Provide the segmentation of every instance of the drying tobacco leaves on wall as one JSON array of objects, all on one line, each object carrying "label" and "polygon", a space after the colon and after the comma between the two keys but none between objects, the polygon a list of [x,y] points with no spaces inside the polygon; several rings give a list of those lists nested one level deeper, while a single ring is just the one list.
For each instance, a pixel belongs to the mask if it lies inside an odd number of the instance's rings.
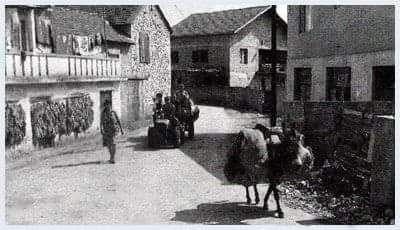
[{"label": "drying tobacco leaves on wall", "polygon": [[93,103],[89,96],[84,96],[82,97],[67,98],[67,105],[66,114],[67,118],[66,127],[66,132],[69,136],[73,131],[76,135],[87,130],[93,122],[94,118],[93,108],[92,110]]},{"label": "drying tobacco leaves on wall", "polygon": [[55,101],[49,100],[36,102],[32,104],[31,111],[33,142],[35,146],[39,145],[40,146],[47,147],[54,146],[54,141],[56,136],[70,135],[73,132],[76,138],[79,133],[86,131],[90,127],[93,122],[93,103],[89,96],[85,94],[85,96],[74,97],[65,99],[65,101]]},{"label": "drying tobacco leaves on wall", "polygon": [[25,136],[25,129],[26,125],[25,120],[25,113],[21,105],[20,104],[10,103],[6,103],[5,113],[6,137],[6,146],[9,147],[17,145],[21,143]]}]

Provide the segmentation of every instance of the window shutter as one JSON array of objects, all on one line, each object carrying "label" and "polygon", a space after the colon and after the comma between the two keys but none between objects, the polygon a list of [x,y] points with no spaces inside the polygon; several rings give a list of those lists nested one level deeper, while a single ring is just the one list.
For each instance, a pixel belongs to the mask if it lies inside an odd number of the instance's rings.
[{"label": "window shutter", "polygon": [[144,34],[143,33],[139,33],[139,57],[140,63],[144,63],[145,62],[144,55],[144,37],[143,39]]},{"label": "window shutter", "polygon": [[144,49],[145,63],[150,63],[150,43],[148,34],[145,34],[144,39]]},{"label": "window shutter", "polygon": [[150,49],[149,38],[148,34],[140,32],[139,35],[139,55],[140,63],[150,63]]}]

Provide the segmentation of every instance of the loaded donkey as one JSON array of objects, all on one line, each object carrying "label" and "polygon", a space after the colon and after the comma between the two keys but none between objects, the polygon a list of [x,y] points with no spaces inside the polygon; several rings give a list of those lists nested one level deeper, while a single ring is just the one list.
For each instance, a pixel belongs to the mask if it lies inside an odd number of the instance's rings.
[{"label": "loaded donkey", "polygon": [[240,184],[246,187],[246,193],[247,203],[250,204],[251,200],[248,187],[253,186],[255,194],[255,201],[257,205],[260,199],[257,189],[257,184],[263,182],[269,182],[270,185],[264,199],[264,204],[263,209],[268,211],[268,199],[273,191],[277,207],[277,211],[279,218],[283,218],[284,214],[280,206],[279,197],[279,191],[277,187],[282,181],[284,175],[299,173],[306,176],[313,166],[314,157],[310,148],[304,146],[304,136],[293,128],[278,127],[272,128],[268,128],[258,123],[254,129],[242,129],[233,141],[233,145],[227,155],[227,161],[224,167],[224,173],[229,182],[233,183]]}]

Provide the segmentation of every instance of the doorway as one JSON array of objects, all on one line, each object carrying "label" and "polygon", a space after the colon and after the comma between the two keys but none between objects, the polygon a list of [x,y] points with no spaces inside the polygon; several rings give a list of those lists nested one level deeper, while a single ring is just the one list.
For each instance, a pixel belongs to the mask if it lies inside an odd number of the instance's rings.
[{"label": "doorway", "polygon": [[110,101],[111,105],[111,109],[112,107],[112,90],[108,90],[104,91],[100,91],[100,112],[102,112],[104,108],[104,103],[106,100]]},{"label": "doorway", "polygon": [[395,67],[393,66],[374,66],[373,69],[373,78],[372,95],[372,99],[375,101],[394,101],[395,87]]}]

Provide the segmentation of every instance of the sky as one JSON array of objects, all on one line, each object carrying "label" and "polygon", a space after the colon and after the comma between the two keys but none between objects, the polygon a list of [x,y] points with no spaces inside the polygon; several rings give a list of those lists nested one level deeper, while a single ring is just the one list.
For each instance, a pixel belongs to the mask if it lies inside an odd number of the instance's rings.
[{"label": "sky", "polygon": [[[201,2],[197,1],[193,1],[181,2],[167,5],[159,4],[165,16],[169,22],[171,26],[175,25],[185,18],[194,13],[208,12],[242,8],[256,6],[268,5],[267,4],[266,0],[231,1],[220,0],[216,3],[212,3],[216,1],[206,0],[201,0]],[[280,16],[287,22],[287,5],[277,5],[277,11]]]}]

